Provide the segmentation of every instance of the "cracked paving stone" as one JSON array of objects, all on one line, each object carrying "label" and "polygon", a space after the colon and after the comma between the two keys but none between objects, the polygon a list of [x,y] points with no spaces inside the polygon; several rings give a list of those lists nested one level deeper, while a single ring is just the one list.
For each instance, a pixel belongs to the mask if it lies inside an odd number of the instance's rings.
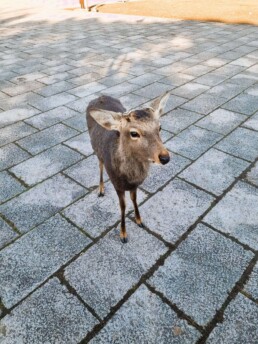
[{"label": "cracked paving stone", "polygon": [[12,244],[1,251],[0,256],[0,260],[5,268],[0,270],[0,294],[2,301],[7,308],[14,306],[18,302],[25,297],[75,255],[77,254],[92,241],[84,235],[75,227],[69,223],[58,214],[45,222],[20,238]]},{"label": "cracked paving stone", "polygon": [[258,301],[258,285],[257,280],[258,282],[258,264],[257,262],[253,270],[247,283],[244,288],[244,290],[256,300]]},{"label": "cracked paving stone", "polygon": [[240,343],[257,344],[258,340],[258,305],[253,302],[242,295],[240,293],[229,305],[226,309],[223,317],[224,319],[223,323],[219,323],[211,333],[207,341],[208,344],[217,344],[224,343],[231,344]]},{"label": "cracked paving stone", "polygon": [[163,190],[158,192],[150,199],[140,206],[140,210],[144,223],[154,232],[162,236],[165,240],[173,243],[177,241],[186,231],[209,207],[214,199],[213,197],[203,191],[199,190],[187,183],[178,179],[175,179],[166,186]]},{"label": "cracked paving stone", "polygon": [[181,154],[186,157],[192,159],[196,159],[209,148],[222,138],[222,135],[214,132],[209,131],[205,129],[199,128],[195,126],[191,126],[183,131],[175,137],[170,140],[166,143],[166,147],[173,152]]},{"label": "cracked paving stone", "polygon": [[15,224],[20,231],[24,233],[59,211],[86,193],[85,189],[69,179],[61,175],[57,175],[32,188],[4,204],[0,206],[0,212],[8,219]]},{"label": "cracked paving stone", "polygon": [[192,183],[197,185],[202,188],[216,195],[219,195],[228,187],[234,182],[235,178],[239,176],[249,165],[249,163],[240,159],[231,156],[225,153],[212,148],[197,160],[190,166],[180,174],[180,178],[181,177]]},{"label": "cracked paving stone", "polygon": [[251,170],[251,171],[247,173],[247,177],[246,177],[248,181],[256,185],[257,187],[258,185],[258,163],[257,161],[255,165]]},{"label": "cracked paving stone", "polygon": [[[98,191],[91,192],[77,202],[73,204],[64,210],[63,214],[77,225],[82,228],[93,237],[97,237],[103,232],[110,226],[115,224],[120,218],[120,210],[118,197],[112,184],[109,182],[105,184],[105,197],[98,197]],[[127,212],[133,210],[133,206],[128,191],[126,195]],[[146,194],[139,190],[137,194],[137,200],[139,205],[146,197]]]},{"label": "cracked paving stone", "polygon": [[26,188],[18,182],[18,181],[5,171],[1,172],[0,173],[0,204],[20,193],[25,190],[26,190]]},{"label": "cracked paving stone", "polygon": [[256,250],[258,249],[258,214],[257,210],[258,198],[258,189],[246,183],[239,181],[209,213],[205,216],[204,221],[221,231],[222,231],[236,238],[241,242]]},{"label": "cracked paving stone", "polygon": [[[122,244],[119,238],[119,232],[114,230],[110,232],[75,261],[68,266],[65,271],[65,277],[78,293],[97,313],[102,318],[106,316],[110,311],[139,280],[143,274],[147,272],[150,268],[167,250],[163,243],[129,220],[128,219],[127,225],[129,240],[127,244]],[[92,266],[97,266],[97,269],[93,269]]]},{"label": "cracked paving stone", "polygon": [[45,151],[44,152],[33,157],[17,165],[10,170],[13,173],[19,178],[29,185],[33,185],[44,180],[45,179],[52,176],[57,173],[75,163],[82,159],[82,155],[67,147],[62,145],[58,145]]},{"label": "cracked paving stone", "polygon": [[257,133],[251,130],[241,127],[236,129],[225,138],[216,145],[215,147],[225,152],[247,160],[251,161],[255,160],[258,156],[258,137]]},{"label": "cracked paving stone", "polygon": [[202,118],[202,116],[194,112],[182,109],[179,108],[170,112],[166,115],[161,117],[161,126],[167,130],[171,131],[173,133],[177,134],[184,129],[198,120]]},{"label": "cracked paving stone", "polygon": [[0,171],[10,167],[19,163],[31,157],[30,156],[27,152],[26,152],[17,146],[12,143],[9,144],[1,148],[0,149]]},{"label": "cracked paving stone", "polygon": [[[6,245],[11,241],[17,237],[18,235],[18,234],[14,232],[10,226],[4,221],[0,218],[0,249]],[[1,311],[0,313],[1,315]]]},{"label": "cracked paving stone", "polygon": [[88,132],[85,132],[81,134],[72,138],[64,143],[66,145],[70,147],[87,156],[91,155],[93,152],[92,146],[91,144],[90,137]]},{"label": "cracked paving stone", "polygon": [[9,314],[0,321],[0,340],[1,344],[6,344],[31,343],[29,344],[64,343],[75,344],[80,342],[85,336],[98,322],[93,316],[79,301],[74,295],[70,294],[66,287],[62,285],[57,278],[53,278],[43,286],[37,290],[25,300]]},{"label": "cracked paving stone", "polygon": [[216,312],[222,305],[235,284],[240,278],[250,261],[253,257],[253,253],[246,251],[239,245],[212,230],[206,226],[199,224],[195,230],[179,246],[166,260],[163,266],[159,268],[151,278],[149,283],[165,296],[182,311],[196,321],[199,325],[204,326],[213,318]]},{"label": "cracked paving stone", "polygon": [[110,343],[117,344],[121,343],[125,344],[140,343],[157,344],[155,343],[164,344],[170,343],[177,344],[192,344],[200,337],[200,333],[193,327],[188,324],[186,320],[178,318],[177,314],[155,294],[149,291],[147,287],[142,285],[117,312],[103,329],[90,342],[90,344],[105,344]]},{"label": "cracked paving stone", "polygon": [[178,155],[174,154],[173,154],[169,163],[164,166],[154,164],[150,166],[150,168],[149,175],[141,186],[143,188],[149,192],[153,193],[155,192],[173,177],[189,164],[191,161]]}]

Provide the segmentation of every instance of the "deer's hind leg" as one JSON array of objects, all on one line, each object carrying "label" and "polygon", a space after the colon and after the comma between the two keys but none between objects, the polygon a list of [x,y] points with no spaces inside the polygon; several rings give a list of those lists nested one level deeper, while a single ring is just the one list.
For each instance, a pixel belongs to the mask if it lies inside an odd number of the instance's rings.
[{"label": "deer's hind leg", "polygon": [[104,186],[103,175],[104,165],[102,161],[100,159],[99,161],[100,177],[99,189],[99,193],[98,195],[99,197],[103,197],[104,195]]},{"label": "deer's hind leg", "polygon": [[118,194],[121,211],[121,225],[120,234],[120,238],[123,244],[128,242],[126,229],[125,222],[125,212],[126,206],[125,197],[125,193],[124,191],[120,191],[116,190],[117,194]]},{"label": "deer's hind leg", "polygon": [[136,223],[139,225],[137,226],[144,227],[139,211],[137,203],[137,189],[134,189],[136,190],[130,191],[130,196],[134,206],[135,216]]}]

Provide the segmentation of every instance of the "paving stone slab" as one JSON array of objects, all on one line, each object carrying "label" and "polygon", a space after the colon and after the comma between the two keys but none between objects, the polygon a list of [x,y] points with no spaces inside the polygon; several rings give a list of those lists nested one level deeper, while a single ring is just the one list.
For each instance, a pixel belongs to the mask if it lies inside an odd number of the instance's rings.
[{"label": "paving stone slab", "polygon": [[81,132],[85,132],[87,130],[86,115],[84,114],[77,114],[79,115],[75,115],[75,116],[63,121],[63,123]]},{"label": "paving stone slab", "polygon": [[148,177],[146,179],[142,185],[143,188],[147,191],[153,193],[155,192],[166,183],[173,177],[188,165],[191,161],[176,154],[172,154],[171,156],[171,160],[168,164],[164,166],[158,165],[155,164],[151,165]]},{"label": "paving stone slab", "polygon": [[18,182],[18,181],[5,171],[1,172],[0,173],[0,204],[20,193],[25,190],[26,190],[26,188]]},{"label": "paving stone slab", "polygon": [[29,104],[33,106],[42,111],[47,111],[62,105],[64,105],[77,99],[76,97],[68,93],[64,92],[59,94],[47,97],[41,100],[33,100],[29,101]]},{"label": "paving stone slab", "polygon": [[167,130],[171,131],[173,133],[178,134],[178,133],[198,120],[202,118],[202,116],[194,112],[183,109],[178,108],[169,112],[169,113],[161,117],[161,126]]},{"label": "paving stone slab", "polygon": [[245,250],[239,245],[231,241],[200,223],[195,230],[190,234],[186,240],[182,242],[175,252],[167,258],[164,265],[160,267],[150,280],[150,284],[163,294],[181,310],[196,321],[199,325],[204,326],[213,318],[217,310],[220,308],[235,284],[240,278],[253,256],[251,252]]},{"label": "paving stone slab", "polygon": [[246,90],[245,93],[246,93],[253,96],[258,96],[258,85],[255,85],[251,87]]},{"label": "paving stone slab", "polygon": [[29,158],[30,156],[29,154],[14,144],[12,143],[11,143],[1,148],[0,149],[0,171],[10,167],[23,161]]},{"label": "paving stone slab", "polygon": [[70,294],[66,287],[62,285],[57,278],[53,278],[24,301],[0,322],[0,340],[2,344],[15,344],[22,343],[41,344],[68,343],[75,344],[79,342],[85,337],[86,333],[92,329],[98,322],[93,316],[79,301],[74,295]]},{"label": "paving stone slab", "polygon": [[253,270],[247,283],[244,288],[245,291],[249,294],[255,299],[258,301],[258,282],[257,284],[258,278],[258,264],[257,262]]},{"label": "paving stone slab", "polygon": [[10,170],[14,174],[28,185],[33,185],[44,180],[45,179],[52,176],[60,171],[77,162],[82,159],[82,155],[67,147],[62,145],[59,145],[45,151],[44,152],[17,165]]},{"label": "paving stone slab", "polygon": [[90,137],[88,132],[85,132],[81,134],[72,138],[64,143],[68,146],[87,156],[91,155],[93,152],[92,146],[91,144]]},{"label": "paving stone slab", "polygon": [[196,79],[195,78],[195,82],[200,84],[212,87],[213,86],[221,84],[223,82],[228,79],[228,76],[223,75],[215,73],[217,72],[215,71],[216,72],[211,72],[207,74],[201,76]]},{"label": "paving stone slab", "polygon": [[210,224],[216,228],[235,237],[241,242],[256,250],[258,249],[258,214],[257,210],[258,194],[258,189],[244,182],[238,182],[231,191],[229,191],[221,201],[208,213],[204,219],[204,221]]},{"label": "paving stone slab", "polygon": [[161,75],[156,74],[152,73],[147,73],[142,75],[141,75],[135,78],[131,78],[129,82],[135,84],[139,85],[143,87],[155,82],[156,82],[163,78],[163,76]]},{"label": "paving stone slab", "polygon": [[171,182],[161,191],[157,193],[140,207],[141,214],[144,222],[151,230],[159,234],[166,240],[175,243],[186,231],[209,207],[213,201],[213,197],[206,193],[193,187],[189,184],[176,178]]},{"label": "paving stone slab", "polygon": [[162,83],[163,83],[176,87],[176,86],[180,86],[189,82],[195,78],[196,77],[187,74],[179,73],[175,73],[175,74],[168,76],[162,79]]},{"label": "paving stone slab", "polygon": [[69,223],[59,215],[56,215],[19,239],[14,243],[1,251],[1,260],[5,268],[0,273],[1,298],[6,307],[10,308],[26,296],[63,265],[92,241],[84,235],[75,227]]},{"label": "paving stone slab", "polygon": [[107,88],[106,87],[106,86],[98,82],[91,82],[93,83],[88,83],[88,84],[77,87],[74,88],[68,91],[68,92],[81,98],[81,97],[85,97],[97,92],[99,92]]},{"label": "paving stone slab", "polygon": [[129,110],[137,108],[142,107],[142,104],[145,104],[148,100],[148,99],[142,96],[135,95],[135,94],[130,93],[121,97],[119,97],[119,99],[124,107]]},{"label": "paving stone slab", "polygon": [[132,92],[140,96],[146,97],[150,99],[153,99],[159,96],[172,89],[173,87],[169,85],[161,83],[162,82],[155,82],[147,86],[139,88],[141,86],[138,86],[138,90],[135,90]]},{"label": "paving stone slab", "polygon": [[[120,218],[120,210],[118,197],[112,184],[109,182],[105,184],[105,197],[98,197],[98,189],[90,193],[80,200],[64,210],[64,215],[71,220],[80,227],[82,228],[93,237],[97,237],[103,232],[110,226],[114,225]],[[126,194],[126,202],[127,204],[126,213],[134,209],[128,192]],[[139,205],[146,197],[146,195],[144,192],[138,191],[137,199]]]},{"label": "paving stone slab", "polygon": [[180,178],[181,177],[194,184],[216,195],[219,195],[234,182],[235,178],[239,176],[249,165],[249,163],[240,159],[231,156],[225,153],[212,148],[197,160],[190,166],[180,174]]},{"label": "paving stone slab", "polygon": [[78,131],[68,127],[62,124],[56,124],[56,125],[36,133],[18,141],[18,144],[23,148],[33,155],[35,155],[70,138],[77,135]]},{"label": "paving stone slab", "polygon": [[161,129],[160,133],[160,137],[163,143],[167,141],[173,137],[174,135],[168,131]]},{"label": "paving stone slab", "polygon": [[154,344],[158,343],[163,344],[171,343],[176,344],[182,343],[183,344],[191,344],[197,340],[200,336],[200,333],[194,328],[188,324],[185,320],[179,319],[176,313],[156,295],[151,293],[143,284],[118,311],[100,332],[100,333],[91,340],[89,344],[112,343],[121,343],[125,344],[138,343],[143,343]]},{"label": "paving stone slab", "polygon": [[220,134],[197,127],[194,125],[186,129],[176,136],[167,142],[165,146],[173,152],[181,154],[191,159],[196,159],[203,153],[207,150],[223,137]]},{"label": "paving stone slab", "polygon": [[16,85],[14,84],[11,86],[3,88],[3,89],[1,90],[10,96],[14,96],[25,93],[25,92],[32,91],[36,90],[43,86],[43,84],[37,81],[28,81],[28,82]]},{"label": "paving stone slab", "polygon": [[[18,234],[12,230],[12,228],[4,221],[0,218],[0,249],[6,245],[18,236]],[[1,311],[0,313],[1,315]]]},{"label": "paving stone slab", "polygon": [[27,107],[29,108],[18,108],[10,110],[5,111],[1,113],[0,118],[0,128],[1,128],[14,123],[28,118],[34,115],[39,113],[40,112],[36,109],[31,108]]},{"label": "paving stone slab", "polygon": [[218,324],[212,332],[207,341],[207,343],[212,344],[226,343],[229,344],[241,343],[256,344],[258,341],[258,306],[253,302],[243,296],[244,295],[239,294],[229,305],[224,314],[224,320],[222,324]]},{"label": "paving stone slab", "polygon": [[182,105],[183,108],[192,111],[205,115],[206,115],[213,111],[220,106],[226,102],[226,99],[219,97],[213,96],[206,94],[202,94]]},{"label": "paving stone slab", "polygon": [[[68,266],[65,271],[65,277],[76,290],[83,299],[93,308],[101,318],[105,317],[110,311],[111,307],[115,306],[124,296],[128,290],[132,288],[139,280],[143,274],[147,272],[150,267],[155,264],[158,258],[166,252],[166,248],[163,243],[139,227],[131,221],[127,221],[129,240],[126,245],[120,242],[118,231],[112,231],[101,240],[93,246],[75,261]],[[93,269],[92,266],[97,266],[97,269]]]},{"label": "paving stone slab", "polygon": [[222,82],[221,84],[211,88],[207,93],[208,94],[214,95],[218,97],[222,97],[227,99],[228,100],[229,100],[237,95],[242,92],[245,88],[245,86],[232,83],[230,79],[229,81]]},{"label": "paving stone slab", "polygon": [[179,96],[186,98],[191,99],[195,97],[208,90],[209,90],[209,87],[193,82],[188,82],[188,83],[184,85],[172,90],[171,92],[176,95]]},{"label": "paving stone slab", "polygon": [[241,94],[236,97],[222,106],[226,109],[228,110],[238,112],[247,115],[251,115],[258,111],[258,97],[246,94]]},{"label": "paving stone slab", "polygon": [[257,187],[258,185],[258,163],[257,161],[255,165],[251,170],[251,171],[247,173],[247,180],[256,185]]},{"label": "paving stone slab", "polygon": [[43,129],[53,125],[57,123],[72,117],[79,114],[75,111],[64,106],[60,106],[52,110],[42,113],[31,118],[25,121],[27,123],[39,129]]},{"label": "paving stone slab", "polygon": [[249,161],[253,161],[257,158],[258,154],[258,136],[256,132],[245,128],[237,128],[225,138],[220,142],[216,146],[216,147],[228,153],[247,160]]},{"label": "paving stone slab", "polygon": [[32,134],[36,132],[37,132],[37,130],[30,126],[22,122],[18,122],[18,123],[13,124],[1,129],[0,130],[0,146],[2,146]]},{"label": "paving stone slab", "polygon": [[[47,97],[52,96],[59,93],[69,90],[76,87],[77,86],[72,83],[73,82],[61,81],[51,85],[42,87],[35,90],[35,92],[43,96]],[[43,86],[42,83],[41,86]]]},{"label": "paving stone slab", "polygon": [[86,190],[85,189],[69,179],[61,175],[57,175],[32,188],[6,203],[0,207],[0,212],[16,225],[21,232],[26,232],[30,229],[56,213],[85,194]]},{"label": "paving stone slab", "polygon": [[225,135],[227,134],[238,126],[245,120],[246,120],[246,116],[226,110],[222,109],[218,109],[213,112],[207,116],[196,123],[196,125],[206,129],[211,130],[220,134]]},{"label": "paving stone slab", "polygon": [[244,127],[258,131],[258,112],[255,114],[246,121],[243,125]]}]

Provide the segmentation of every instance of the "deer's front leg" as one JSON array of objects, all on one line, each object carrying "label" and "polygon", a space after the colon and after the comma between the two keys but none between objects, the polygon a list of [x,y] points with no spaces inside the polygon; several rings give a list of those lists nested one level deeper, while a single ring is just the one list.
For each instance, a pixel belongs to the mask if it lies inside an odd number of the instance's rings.
[{"label": "deer's front leg", "polygon": [[139,224],[137,225],[143,228],[144,226],[142,222],[138,207],[137,202],[137,189],[133,191],[130,191],[130,196],[134,206],[135,216],[136,223]]},{"label": "deer's front leg", "polygon": [[127,237],[126,229],[125,224],[125,211],[126,207],[125,196],[125,192],[123,191],[118,191],[117,189],[117,194],[118,194],[121,211],[121,223],[120,238],[122,242],[123,243],[127,243],[128,240]]},{"label": "deer's front leg", "polygon": [[101,197],[105,196],[104,195],[104,188],[103,173],[104,165],[102,161],[100,160],[99,160],[100,176],[99,192],[98,196]]}]

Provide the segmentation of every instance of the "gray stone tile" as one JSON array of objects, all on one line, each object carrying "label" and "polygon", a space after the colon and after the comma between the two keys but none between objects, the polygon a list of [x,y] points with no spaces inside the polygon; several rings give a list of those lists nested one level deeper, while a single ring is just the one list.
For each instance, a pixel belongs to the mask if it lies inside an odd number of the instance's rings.
[{"label": "gray stone tile", "polygon": [[256,344],[258,341],[258,306],[253,302],[243,296],[244,295],[239,294],[229,305],[225,311],[223,318],[224,318],[223,323],[219,323],[211,333],[206,343],[213,344],[225,343],[230,344],[241,343]]},{"label": "gray stone tile", "polygon": [[72,83],[73,82],[61,81],[51,85],[42,87],[37,89],[36,90],[35,92],[43,96],[47,97],[52,96],[59,93],[69,90],[76,87],[77,86]]},{"label": "gray stone tile", "polygon": [[81,132],[83,132],[87,130],[86,115],[84,114],[77,114],[79,115],[75,115],[75,116],[63,121],[63,123],[68,125],[69,126]]},{"label": "gray stone tile", "polygon": [[61,124],[56,124],[56,125],[36,133],[18,141],[19,145],[33,155],[35,155],[70,138],[78,134],[78,131],[70,128],[65,125]]},{"label": "gray stone tile", "polygon": [[245,120],[246,120],[246,116],[226,110],[222,109],[217,109],[207,116],[196,123],[196,125],[201,127],[207,129],[211,130],[220,134],[226,135],[227,134],[238,126]]},{"label": "gray stone tile", "polygon": [[175,154],[171,154],[171,161],[166,165],[165,166],[153,164],[150,169],[148,177],[146,179],[142,185],[143,188],[149,192],[153,193],[155,192],[172,178],[190,163],[190,160],[187,159]]},{"label": "gray stone tile", "polygon": [[[166,248],[163,243],[142,229],[132,222],[128,220],[127,224],[129,237],[129,242],[125,245],[120,242],[118,231],[113,230],[76,260],[67,267],[65,271],[65,277],[76,290],[79,294],[97,313],[102,318],[106,316],[110,311],[111,307],[115,306],[124,296],[139,280],[143,274],[147,272],[150,267],[155,264],[158,258],[166,252]],[[92,269],[92,266],[98,266],[98,269]],[[112,279],[110,274],[112,270]]]},{"label": "gray stone tile", "polygon": [[71,102],[65,105],[67,106],[67,107],[76,111],[80,113],[86,114],[86,109],[89,104],[90,101],[98,97],[100,94],[96,93],[98,94],[91,94],[90,96],[84,97],[75,101]]},{"label": "gray stone tile", "polygon": [[223,75],[215,73],[217,72],[215,71],[201,76],[196,79],[195,78],[195,82],[200,84],[212,87],[213,86],[218,85],[227,79],[228,79],[228,76]]},{"label": "gray stone tile", "polygon": [[207,227],[203,225],[199,224],[195,230],[180,245],[166,260],[164,265],[160,267],[150,280],[150,284],[163,294],[174,304],[181,310],[196,321],[199,325],[204,326],[213,318],[217,310],[220,308],[235,284],[240,278],[253,256],[251,252],[245,250],[239,245],[231,241]]},{"label": "gray stone tile", "polygon": [[252,129],[258,131],[258,112],[255,114],[246,121],[243,125],[244,127]]},{"label": "gray stone tile", "polygon": [[[14,232],[10,226],[4,221],[0,218],[0,249],[6,245],[18,236],[18,234]],[[1,315],[1,311],[0,313]]]},{"label": "gray stone tile", "polygon": [[242,92],[245,88],[245,86],[236,84],[229,81],[231,81],[231,80],[223,82],[219,85],[212,87],[208,92],[207,90],[207,94],[215,95],[217,97],[221,97],[226,99],[229,100],[237,95]]},{"label": "gray stone tile", "polygon": [[191,99],[195,97],[208,90],[209,90],[209,87],[193,82],[188,82],[188,83],[184,85],[172,90],[171,93],[186,98]]},{"label": "gray stone tile", "polygon": [[239,176],[249,165],[249,163],[240,159],[236,158],[217,150],[212,148],[197,160],[190,166],[180,174],[180,178],[181,177],[216,195],[219,195],[228,187],[234,182],[235,178]]},{"label": "gray stone tile", "polygon": [[[171,90],[173,87],[169,85],[158,82],[155,82],[151,84],[147,86],[146,86],[132,92],[140,96],[146,97],[150,99],[156,98],[157,97],[163,94],[167,91]],[[140,87],[139,85],[138,88]]]},{"label": "gray stone tile", "polygon": [[[119,72],[100,79],[100,76],[98,76],[99,82],[104,85],[108,87],[114,86],[121,83],[126,82],[133,79],[135,77],[132,75],[127,73]],[[77,78],[76,83],[81,79]],[[70,81],[74,82],[73,79]]]},{"label": "gray stone tile", "polygon": [[222,106],[224,107],[222,108],[229,109],[227,110],[238,112],[247,115],[251,115],[258,111],[258,97],[246,94],[241,94]]},{"label": "gray stone tile", "polygon": [[207,150],[223,137],[220,134],[203,129],[193,126],[191,126],[167,142],[166,143],[166,147],[172,151],[183,155],[191,159],[197,159],[201,154]]},{"label": "gray stone tile", "polygon": [[106,86],[98,82],[91,82],[93,83],[88,83],[88,84],[77,87],[70,90],[69,89],[69,93],[70,93],[77,96],[78,97],[85,97],[97,92],[99,92],[107,88]]},{"label": "gray stone tile", "polygon": [[213,197],[202,191],[197,189],[185,182],[178,179],[176,179],[171,182],[161,191],[157,193],[140,207],[141,214],[144,222],[150,229],[160,235],[166,240],[175,243],[186,231],[209,207],[213,201]]},{"label": "gray stone tile", "polygon": [[244,288],[245,291],[249,294],[255,299],[258,300],[258,282],[257,284],[258,278],[258,264],[257,262],[253,270],[247,283]]},{"label": "gray stone tile", "polygon": [[160,121],[161,123],[162,128],[163,128],[172,132],[173,133],[177,134],[184,129],[198,120],[202,118],[202,116],[194,112],[179,108],[174,110],[170,112],[164,116],[162,116]]},{"label": "gray stone tile", "polygon": [[8,110],[1,113],[0,120],[0,128],[1,128],[19,121],[23,120],[32,116],[39,113],[39,111],[35,109],[31,108],[15,108],[17,109]]},{"label": "gray stone tile", "polygon": [[230,134],[215,146],[228,153],[247,160],[252,161],[256,159],[258,155],[258,137],[257,133],[251,130],[243,128],[237,128]]},{"label": "gray stone tile", "polygon": [[29,81],[24,83],[16,85],[14,84],[11,86],[6,87],[1,90],[10,96],[15,96],[27,92],[36,90],[43,86],[43,84],[37,81]]},{"label": "gray stone tile", "polygon": [[129,110],[137,108],[148,101],[148,99],[142,96],[135,95],[135,94],[130,93],[121,97],[119,97],[119,99],[125,108]]},{"label": "gray stone tile", "polygon": [[2,301],[6,307],[10,308],[26,296],[62,266],[89,244],[91,241],[75,227],[69,223],[58,214],[43,223],[32,231],[17,240],[11,245],[1,251],[0,255],[2,263],[5,268],[1,270],[0,275],[1,297]]},{"label": "gray stone tile", "polygon": [[0,207],[0,212],[8,219],[14,223],[21,232],[26,232],[43,221],[56,213],[85,194],[86,190],[85,189],[69,179],[61,175],[57,175],[32,188],[6,203]]},{"label": "gray stone tile", "polygon": [[29,185],[33,185],[55,174],[82,159],[82,155],[81,155],[67,147],[62,145],[59,145],[45,151],[44,152],[17,165],[11,169],[11,172],[15,174],[19,178]]},{"label": "gray stone tile", "polygon": [[75,111],[64,106],[60,106],[52,110],[42,113],[27,120],[26,119],[26,123],[30,124],[35,127],[39,129],[43,129],[62,121],[75,116],[79,113]]},{"label": "gray stone tile", "polygon": [[182,105],[182,107],[191,111],[193,111],[206,115],[213,111],[220,106],[226,102],[226,99],[206,94],[203,94],[199,96]]},{"label": "gray stone tile", "polygon": [[100,332],[100,333],[91,340],[89,344],[112,343],[143,343],[154,344],[158,343],[163,344],[169,343],[178,344],[191,344],[197,340],[200,336],[200,333],[194,328],[188,324],[185,320],[179,319],[176,313],[156,295],[151,293],[143,284],[118,311]]},{"label": "gray stone tile", "polygon": [[59,73],[49,76],[48,76],[38,79],[38,81],[47,85],[51,85],[58,82],[72,78],[72,74],[70,74],[67,72],[62,72],[64,73]]},{"label": "gray stone tile", "polygon": [[91,144],[90,137],[88,132],[85,132],[81,134],[77,136],[76,136],[69,140],[65,142],[66,145],[70,147],[87,156],[91,155],[93,152],[93,150]]},{"label": "gray stone tile", "polygon": [[177,73],[170,75],[162,79],[162,83],[170,85],[176,87],[176,86],[180,86],[188,82],[189,82],[195,78],[196,77],[186,74],[180,73]]},{"label": "gray stone tile", "polygon": [[141,75],[135,78],[130,79],[130,83],[136,84],[143,87],[155,82],[156,82],[163,78],[163,76],[161,75],[156,74],[152,73],[148,73]]},{"label": "gray stone tile", "polygon": [[77,99],[76,97],[68,93],[64,92],[62,93],[45,98],[41,100],[34,100],[29,101],[29,104],[33,106],[42,111],[47,111],[60,106],[63,105],[64,105]]},{"label": "gray stone tile", "polygon": [[247,173],[247,180],[254,184],[258,186],[258,163],[257,161],[255,165],[251,170],[251,171]]},{"label": "gray stone tile", "polygon": [[213,67],[203,65],[199,64],[196,65],[191,67],[183,70],[183,73],[191,75],[197,77],[207,73],[214,69]]},{"label": "gray stone tile", "polygon": [[258,96],[258,86],[257,84],[247,89],[245,92],[246,93],[253,96]]},{"label": "gray stone tile", "polygon": [[219,203],[208,213],[204,219],[204,221],[210,224],[221,231],[227,233],[236,238],[241,242],[257,250],[258,246],[258,214],[257,210],[258,194],[258,189],[244,182],[238,182],[231,191],[229,191]]},{"label": "gray stone tile", "polygon": [[74,344],[79,342],[85,337],[86,333],[92,329],[98,322],[93,316],[79,301],[74,295],[70,294],[66,287],[62,285],[57,278],[53,278],[42,287],[31,295],[0,322],[0,328],[3,329],[0,334],[0,340],[2,344],[17,343],[45,344],[48,343],[68,343]]},{"label": "gray stone tile", "polygon": [[[99,163],[98,158],[94,155],[93,155],[76,164],[64,171],[64,173],[87,188],[91,188],[99,185],[99,181],[100,177],[99,172]],[[104,169],[104,183],[108,178],[108,176]]]},{"label": "gray stone tile", "polygon": [[1,148],[0,149],[0,171],[10,167],[19,163],[29,158],[30,156],[29,154],[17,146],[11,143]]},{"label": "gray stone tile", "polygon": [[2,146],[32,134],[36,132],[37,130],[26,124],[22,122],[20,122],[13,124],[8,126],[8,127],[0,129],[0,146]]},{"label": "gray stone tile", "polygon": [[[82,228],[93,237],[97,237],[109,227],[113,225],[120,220],[120,210],[118,197],[112,184],[109,182],[105,184],[105,197],[98,197],[98,190],[90,193],[80,200],[64,210],[64,215],[71,220],[80,227]],[[134,209],[130,198],[129,193],[126,193],[126,205],[127,203],[126,213]],[[138,204],[140,204],[146,197],[145,193],[138,191],[138,197],[137,195]]]},{"label": "gray stone tile", "polygon": [[45,98],[33,92],[28,92],[17,96],[11,97],[7,100],[9,101],[4,100],[0,100],[0,108],[4,109],[3,110],[22,109],[22,108],[26,109],[30,109],[32,108],[29,103],[30,102],[34,102],[36,103],[44,100]]},{"label": "gray stone tile", "polygon": [[163,143],[172,138],[174,135],[168,131],[161,129],[160,133],[160,137]]},{"label": "gray stone tile", "polygon": [[25,190],[26,190],[26,188],[18,182],[18,181],[5,171],[1,172],[0,173],[0,204],[2,203]]}]

